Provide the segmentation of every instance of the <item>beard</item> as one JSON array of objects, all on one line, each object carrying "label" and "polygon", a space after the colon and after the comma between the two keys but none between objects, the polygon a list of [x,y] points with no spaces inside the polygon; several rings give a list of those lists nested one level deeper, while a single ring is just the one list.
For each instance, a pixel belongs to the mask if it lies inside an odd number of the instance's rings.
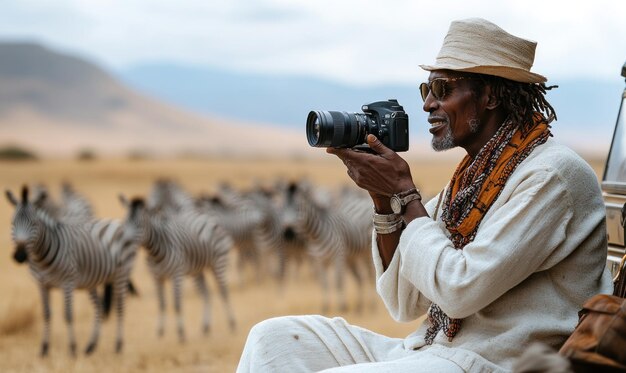
[{"label": "beard", "polygon": [[[448,150],[456,147],[455,139],[450,126],[448,122],[445,134],[442,138],[433,138],[431,142],[431,146],[434,150],[438,152]],[[470,133],[475,133],[479,132],[480,126],[481,123],[479,119],[474,118],[467,121],[467,126],[469,127]]]},{"label": "beard", "polygon": [[434,136],[431,142],[431,146],[434,150],[438,152],[447,150],[451,149],[455,147],[455,143],[451,128],[449,124],[448,124],[443,138],[435,138]]}]

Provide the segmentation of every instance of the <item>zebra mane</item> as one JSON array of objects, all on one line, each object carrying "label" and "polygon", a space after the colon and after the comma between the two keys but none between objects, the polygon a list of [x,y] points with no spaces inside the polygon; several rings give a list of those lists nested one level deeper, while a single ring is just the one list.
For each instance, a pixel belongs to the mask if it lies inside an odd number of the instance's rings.
[{"label": "zebra mane", "polygon": [[38,207],[33,205],[32,208],[34,209],[35,215],[39,221],[49,229],[53,229],[62,223],[48,211],[46,209]]}]

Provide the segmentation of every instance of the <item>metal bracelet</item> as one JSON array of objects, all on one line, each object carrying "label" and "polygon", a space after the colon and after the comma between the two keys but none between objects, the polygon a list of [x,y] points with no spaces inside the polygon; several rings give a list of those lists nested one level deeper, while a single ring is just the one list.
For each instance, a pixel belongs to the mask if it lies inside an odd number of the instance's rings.
[{"label": "metal bracelet", "polygon": [[379,228],[383,229],[391,227],[396,225],[401,221],[403,220],[399,219],[397,220],[396,220],[388,222],[375,222],[374,225],[375,228]]},{"label": "metal bracelet", "polygon": [[387,234],[392,233],[404,227],[404,221],[400,218],[398,221],[391,224],[380,225],[374,224],[374,227],[377,234]]},{"label": "metal bracelet", "polygon": [[373,220],[375,224],[378,223],[396,222],[400,217],[399,215],[394,213],[388,214],[379,214],[374,211],[373,216]]}]

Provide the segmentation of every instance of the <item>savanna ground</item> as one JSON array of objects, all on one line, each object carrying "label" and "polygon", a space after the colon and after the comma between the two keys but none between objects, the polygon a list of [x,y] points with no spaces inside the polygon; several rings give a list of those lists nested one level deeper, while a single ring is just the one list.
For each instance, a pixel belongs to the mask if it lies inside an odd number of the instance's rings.
[{"label": "savanna ground", "polygon": [[[104,324],[97,352],[88,357],[82,354],[91,330],[93,309],[84,291],[76,291],[74,306],[75,332],[81,353],[75,358],[69,357],[67,331],[63,318],[62,295],[57,289],[51,293],[52,323],[50,355],[44,359],[39,357],[42,328],[41,305],[37,287],[26,266],[19,266],[12,259],[13,249],[10,232],[13,207],[3,197],[0,206],[0,372],[7,372],[225,372],[234,371],[249,330],[256,322],[278,315],[321,313],[321,289],[305,267],[298,276],[291,275],[285,288],[281,291],[272,279],[245,282],[241,286],[234,272],[229,276],[232,302],[238,324],[236,332],[231,333],[227,326],[225,314],[211,278],[209,284],[213,291],[211,335],[204,336],[200,328],[202,303],[191,281],[186,280],[183,301],[187,339],[186,344],[179,344],[176,336],[170,285],[166,287],[167,307],[167,323],[164,337],[156,338],[157,303],[153,283],[145,265],[143,253],[138,257],[132,279],[140,293],[139,297],[128,297],[126,312],[124,352],[120,355],[114,354],[115,314]],[[22,184],[44,183],[49,186],[53,196],[57,197],[60,183],[66,180],[92,201],[98,217],[123,218],[124,211],[117,198],[119,192],[129,196],[146,196],[155,178],[168,177],[179,182],[192,193],[212,192],[219,183],[228,182],[237,188],[247,188],[257,182],[268,183],[277,178],[292,179],[306,177],[315,184],[333,188],[350,183],[343,166],[337,159],[311,160],[282,160],[257,159],[253,160],[122,160],[66,161],[57,160],[18,162],[0,162],[0,187],[18,193]],[[368,308],[361,313],[350,311],[340,312],[334,307],[326,316],[343,316],[347,321],[390,336],[403,337],[415,329],[419,321],[406,324],[397,323],[392,320],[375,294],[371,282],[369,296],[375,303],[375,309]],[[455,161],[415,161],[411,163],[413,176],[425,195],[435,195],[445,184],[454,170]],[[348,298],[354,305],[355,285],[348,280]],[[603,168],[603,160],[590,161],[599,176]]]}]

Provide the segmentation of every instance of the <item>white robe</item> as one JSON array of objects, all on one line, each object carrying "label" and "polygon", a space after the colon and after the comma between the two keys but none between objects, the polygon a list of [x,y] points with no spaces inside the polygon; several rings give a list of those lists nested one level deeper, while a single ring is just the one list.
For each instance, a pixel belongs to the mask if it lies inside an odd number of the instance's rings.
[{"label": "white robe", "polygon": [[[251,330],[238,371],[270,371],[279,372],[311,371],[358,363],[375,363],[373,371],[422,372],[434,371],[427,364],[443,364],[436,371],[497,372],[510,370],[514,360],[532,341],[541,341],[558,349],[577,324],[577,313],[585,300],[597,293],[612,293],[612,282],[606,266],[607,248],[604,205],[596,176],[588,164],[571,150],[550,140],[536,148],[516,169],[479,226],[475,239],[462,250],[455,250],[438,211],[437,222],[428,217],[415,219],[405,228],[389,267],[384,272],[375,239],[373,246],[377,290],[392,317],[398,321],[411,321],[425,314],[432,300],[450,317],[463,319],[461,330],[450,342],[441,331],[431,346],[424,345],[424,334],[429,325],[427,321],[404,340],[380,336],[374,337],[362,329],[334,319],[311,317],[273,319]],[[428,212],[433,217],[437,197],[425,205]],[[365,371],[365,366],[352,365],[339,371]],[[322,351],[349,351],[337,358]],[[290,330],[298,330],[299,339],[291,338]],[[302,333],[310,344],[303,348]],[[368,336],[366,343],[360,337],[364,332]],[[393,365],[407,360],[409,365]],[[285,354],[272,353],[281,348]],[[351,351],[368,351],[353,355]]]}]

